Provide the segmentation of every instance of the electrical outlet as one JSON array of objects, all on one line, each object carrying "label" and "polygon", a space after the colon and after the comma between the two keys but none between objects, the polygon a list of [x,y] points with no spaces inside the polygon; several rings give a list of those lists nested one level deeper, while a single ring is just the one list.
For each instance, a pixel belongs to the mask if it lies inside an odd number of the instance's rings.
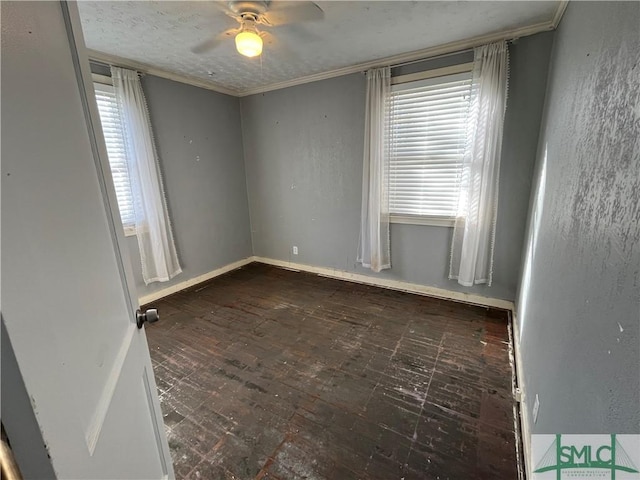
[{"label": "electrical outlet", "polygon": [[298,248],[297,246],[294,246],[292,247],[293,255],[298,255]]},{"label": "electrical outlet", "polygon": [[537,421],[539,411],[540,403],[539,399],[538,394],[536,394],[533,407],[533,420],[534,424],[538,422]]}]

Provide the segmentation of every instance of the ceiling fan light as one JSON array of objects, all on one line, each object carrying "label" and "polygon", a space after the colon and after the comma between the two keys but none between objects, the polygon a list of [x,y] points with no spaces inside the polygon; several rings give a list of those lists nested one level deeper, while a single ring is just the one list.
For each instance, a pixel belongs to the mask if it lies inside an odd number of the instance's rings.
[{"label": "ceiling fan light", "polygon": [[241,54],[248,57],[254,57],[258,56],[262,53],[263,41],[259,35],[251,31],[244,30],[236,35],[235,40],[237,51]]}]

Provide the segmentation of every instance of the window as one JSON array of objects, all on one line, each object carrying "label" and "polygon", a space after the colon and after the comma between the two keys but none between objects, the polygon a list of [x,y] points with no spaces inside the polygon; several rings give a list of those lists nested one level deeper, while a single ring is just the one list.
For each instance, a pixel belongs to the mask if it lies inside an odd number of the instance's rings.
[{"label": "window", "polygon": [[460,73],[443,75],[444,71],[450,73],[452,68],[437,70],[394,78],[390,98],[390,123],[388,131],[390,153],[389,194],[391,221],[397,223],[414,223],[444,225],[452,225],[458,204],[459,184],[465,145],[467,124],[470,102],[471,78],[471,65],[465,64],[452,69]]},{"label": "window", "polygon": [[121,218],[126,234],[134,234],[134,227],[135,221],[133,205],[133,201],[128,166],[125,153],[123,126],[121,115],[116,99],[113,86],[100,83],[93,83],[104,136]]}]

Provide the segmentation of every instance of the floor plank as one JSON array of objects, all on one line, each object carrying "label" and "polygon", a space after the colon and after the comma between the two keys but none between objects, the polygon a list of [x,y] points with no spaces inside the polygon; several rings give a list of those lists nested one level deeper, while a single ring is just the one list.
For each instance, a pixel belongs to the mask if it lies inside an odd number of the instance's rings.
[{"label": "floor plank", "polygon": [[259,264],[251,265],[155,303],[162,320],[146,329],[176,475],[181,479],[517,479],[508,336],[506,313],[285,270]]}]

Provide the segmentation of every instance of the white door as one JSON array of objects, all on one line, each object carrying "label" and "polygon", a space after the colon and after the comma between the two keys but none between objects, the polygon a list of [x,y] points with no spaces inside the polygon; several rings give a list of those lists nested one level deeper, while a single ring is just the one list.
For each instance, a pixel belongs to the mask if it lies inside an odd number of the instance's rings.
[{"label": "white door", "polygon": [[2,316],[54,470],[59,478],[150,479],[174,477],[145,334],[135,326],[134,314],[138,302],[132,297],[130,277],[119,248],[123,239],[121,229],[113,226],[118,214],[97,115],[76,5],[56,2],[1,2],[2,45]]}]

